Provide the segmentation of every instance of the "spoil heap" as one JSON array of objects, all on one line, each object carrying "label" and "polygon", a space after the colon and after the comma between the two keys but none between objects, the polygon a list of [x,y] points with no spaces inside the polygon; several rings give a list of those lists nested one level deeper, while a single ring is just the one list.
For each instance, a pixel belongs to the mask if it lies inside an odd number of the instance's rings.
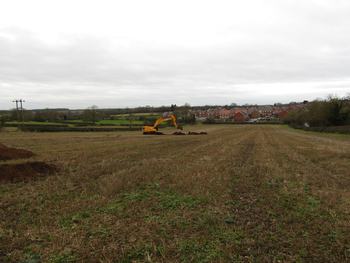
[{"label": "spoil heap", "polygon": [[33,152],[27,150],[12,148],[6,146],[0,143],[0,162],[5,162],[4,164],[0,164],[0,183],[14,182],[25,181],[54,173],[58,170],[56,166],[39,161],[26,161],[17,163],[7,163],[5,161],[11,160],[26,159],[35,156]]},{"label": "spoil heap", "polygon": [[0,161],[11,160],[29,158],[33,156],[34,156],[33,152],[27,150],[12,148],[6,146],[2,144],[0,144]]},{"label": "spoil heap", "polygon": [[12,182],[27,181],[36,178],[51,174],[57,171],[57,169],[54,165],[50,165],[43,162],[36,161],[34,162],[28,162],[17,164],[4,164],[0,166],[0,182]]}]

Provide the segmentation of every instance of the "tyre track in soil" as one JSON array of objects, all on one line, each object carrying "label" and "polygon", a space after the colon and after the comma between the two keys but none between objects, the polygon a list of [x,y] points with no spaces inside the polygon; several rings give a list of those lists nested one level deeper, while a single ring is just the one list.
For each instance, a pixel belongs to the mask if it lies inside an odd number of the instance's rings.
[{"label": "tyre track in soil", "polygon": [[[227,131],[222,137],[214,136],[205,141],[201,141],[195,148],[187,152],[186,148],[176,152],[175,156],[172,157],[174,162],[184,161],[188,161],[191,155],[193,159],[194,154],[198,156],[207,155],[210,149],[210,154],[217,155],[224,150],[224,152],[229,151],[238,144],[242,144],[255,132],[251,131],[247,132],[243,130],[239,130],[235,135],[240,134],[240,137],[235,137],[232,141],[232,133]],[[220,187],[225,190],[220,193],[215,193],[215,184],[205,181],[202,174],[200,174],[199,180],[195,180],[191,183],[198,185],[204,185],[200,192],[194,190],[193,188],[187,189],[191,195],[202,194],[207,191],[209,192],[212,198],[209,204],[205,208],[206,211],[215,211],[220,212],[220,215],[226,214],[225,203],[229,189],[225,183],[225,180],[229,181],[230,175],[226,169],[222,169],[222,178],[216,178],[221,185]],[[192,175],[198,168],[200,173],[206,172],[209,176],[211,170],[220,167],[227,167],[227,157],[208,163],[210,165],[204,169],[200,163],[198,163],[190,167],[186,164],[182,169],[186,170],[187,174],[176,176],[179,173],[177,169],[173,168],[166,175],[169,180],[174,174],[174,181],[178,183],[173,185],[167,181],[163,184],[167,187],[173,187],[178,190],[182,190],[179,184],[181,180],[185,180],[180,177],[186,176],[193,180]],[[141,222],[137,223],[139,232],[149,232],[146,224],[144,230],[142,224],[142,217],[140,218]],[[141,238],[157,241],[158,235],[156,235],[146,235]],[[133,225],[135,222],[129,224],[128,228],[130,227],[129,233],[133,232],[135,228]],[[183,232],[182,235],[187,235],[192,238],[199,233],[196,234]],[[221,145],[225,142],[228,146],[222,147]],[[171,152],[176,151],[172,147]],[[158,153],[159,157],[163,153]],[[133,218],[134,221],[137,218]]]},{"label": "tyre track in soil", "polygon": [[232,205],[231,210],[234,221],[233,227],[243,230],[245,237],[238,249],[239,261],[249,262],[257,260],[260,262],[270,262],[279,256],[285,259],[292,259],[282,251],[283,245],[274,248],[274,243],[269,238],[265,238],[265,235],[269,235],[273,232],[276,225],[275,219],[270,216],[269,212],[276,196],[266,193],[265,186],[267,180],[267,175],[271,172],[269,168],[263,165],[264,159],[262,152],[264,145],[264,128],[257,127],[254,132],[250,137],[246,138],[246,142],[238,149],[238,154],[232,155],[235,160],[235,164],[232,168],[231,172],[232,180],[232,190],[231,195]]},{"label": "tyre track in soil", "polygon": [[[309,233],[309,238],[300,240],[307,252],[304,257],[310,262],[321,261],[337,262],[350,260],[347,250],[350,248],[349,239],[350,235],[348,218],[350,214],[344,210],[343,202],[345,197],[342,197],[344,191],[344,187],[341,182],[337,182],[341,177],[332,176],[336,173],[331,169],[320,162],[316,163],[312,160],[319,152],[315,150],[315,141],[303,141],[302,137],[294,138],[290,135],[286,136],[280,131],[271,129],[266,135],[268,141],[268,145],[274,145],[275,151],[271,151],[272,155],[279,178],[279,184],[277,187],[284,195],[288,194],[297,205],[306,204],[311,200],[318,200],[319,204],[315,213],[307,218],[297,226],[295,222],[291,222],[300,233]],[[300,145],[314,149],[312,158],[307,152],[300,151]],[[333,233],[341,233],[335,242],[330,237]]]},{"label": "tyre track in soil", "polygon": [[[291,195],[291,200],[299,197],[299,193],[291,189],[289,183],[295,184],[297,181],[290,167],[297,167],[299,171],[309,164],[306,158],[306,163],[299,162],[295,163],[289,157],[286,152],[295,150],[292,144],[282,145],[278,131],[272,132],[270,127],[261,129],[257,128],[253,137],[238,149],[239,154],[235,165],[232,169],[232,213],[235,220],[234,226],[244,230],[246,237],[240,248],[239,255],[246,261],[257,260],[263,262],[270,262],[279,259],[290,262],[302,259],[311,262],[327,260],[336,261],[340,259],[346,260],[345,250],[347,245],[334,245],[328,240],[320,237],[319,234],[332,231],[333,224],[325,219],[316,218],[310,222],[289,222],[290,217],[288,208],[283,207],[283,201],[286,197],[286,188]],[[300,235],[309,230],[312,236],[306,238]],[[326,223],[327,227],[322,227],[322,223]],[[312,228],[312,223],[319,224]],[[307,252],[303,252],[305,248],[309,248]],[[293,137],[286,141],[292,142]],[[298,152],[293,154],[298,156]],[[324,249],[325,244],[328,248]],[[307,229],[309,225],[311,229]],[[346,244],[345,240],[341,240]]]},{"label": "tyre track in soil", "polygon": [[327,176],[327,179],[333,178],[333,173],[327,169],[324,169],[321,165],[317,165],[311,160],[309,156],[302,152],[298,151],[295,145],[305,145],[309,143],[307,142],[297,141],[292,138],[282,138],[276,139],[276,136],[280,136],[274,131],[267,135],[269,143],[274,145],[276,151],[272,153],[273,158],[281,171],[283,171],[289,175],[290,179],[300,180],[302,183],[306,183],[310,177],[315,177],[311,174],[315,174],[318,178],[320,173],[323,176]]},{"label": "tyre track in soil", "polygon": [[[173,161],[177,163],[186,163],[186,165],[175,166],[170,169],[166,179],[165,185],[172,185],[180,190],[185,190],[191,194],[201,194],[210,195],[214,206],[219,206],[223,209],[222,213],[227,210],[223,206],[229,195],[230,189],[229,185],[231,180],[230,172],[231,166],[235,164],[235,160],[230,159],[230,153],[246,141],[249,141],[249,136],[250,138],[255,131],[246,131],[238,128],[233,139],[230,131],[223,132],[222,136],[211,137],[206,141],[190,149],[183,150],[175,155]],[[205,158],[209,156],[213,157],[207,162]],[[173,183],[168,183],[170,179]],[[211,175],[213,174],[217,175],[214,177]],[[191,163],[187,162],[192,159]],[[193,156],[197,156],[194,160]]]},{"label": "tyre track in soil", "polygon": [[[350,203],[349,199],[350,173],[350,159],[348,162],[344,156],[349,156],[350,150],[336,152],[332,151],[332,159],[326,159],[323,155],[328,155],[330,150],[339,149],[338,141],[334,140],[333,148],[329,148],[332,143],[331,139],[323,140],[310,140],[310,138],[304,138],[300,136],[296,140],[292,140],[292,133],[289,136],[280,140],[276,140],[276,146],[279,150],[280,154],[274,157],[277,162],[285,171],[289,170],[289,178],[299,182],[299,192],[305,195],[305,189],[308,189],[308,194],[320,200],[323,213],[328,215],[328,218],[324,218],[321,226],[317,224],[311,226],[321,239],[321,232],[327,242],[327,236],[333,233],[341,233],[335,242],[328,245],[329,255],[336,255],[334,261],[338,261],[340,257],[345,261],[350,261],[350,257],[349,253],[350,249]],[[282,163],[284,159],[289,159],[289,164]],[[312,149],[312,155],[310,155],[310,149]],[[301,149],[299,145],[304,145]],[[317,246],[322,246],[320,242]],[[337,246],[333,245],[337,242]],[[309,150],[304,151],[305,148]]]},{"label": "tyre track in soil", "polygon": [[[189,156],[202,148],[212,147],[221,141],[219,136],[214,140],[203,140],[203,136],[191,136],[192,140],[188,137],[184,140],[180,140],[181,136],[157,136],[152,138],[146,137],[142,137],[132,138],[134,139],[133,143],[129,143],[124,150],[119,152],[118,155],[114,154],[112,159],[102,160],[98,156],[87,156],[87,158],[93,158],[95,163],[96,169],[91,169],[91,160],[79,168],[82,169],[87,177],[101,180],[112,175],[116,177],[121,176],[125,176],[138,178],[144,174],[151,176],[155,175],[163,177],[164,171],[161,171],[166,163],[176,160],[184,159],[185,156]],[[147,152],[143,151],[144,150],[138,151],[134,144],[140,144],[142,149],[143,148],[147,147]],[[152,181],[155,178],[139,178],[144,184],[149,179]],[[97,150],[103,149],[105,145],[96,145]],[[101,173],[97,174],[94,172],[97,168]],[[147,166],[146,170],[141,168],[140,166]],[[135,148],[133,151],[129,149]],[[173,169],[170,165],[169,169]],[[136,183],[137,180],[132,180]],[[129,154],[124,154],[125,152]]]},{"label": "tyre track in soil", "polygon": [[[216,131],[217,135],[221,132],[221,136],[210,135],[201,137],[192,136],[193,140],[181,141],[174,140],[166,143],[171,144],[165,148],[159,146],[162,146],[162,139],[155,141],[156,145],[154,148],[150,147],[150,150],[147,154],[143,153],[136,153],[125,158],[126,162],[122,164],[118,170],[114,172],[114,176],[125,174],[129,174],[129,178],[141,173],[142,168],[138,165],[140,161],[130,162],[130,159],[135,160],[142,160],[148,167],[146,174],[153,177],[144,179],[152,181],[163,180],[169,181],[173,176],[173,181],[178,181],[177,179],[178,175],[185,174],[189,176],[195,172],[209,172],[207,171],[203,171],[202,165],[200,160],[210,155],[215,157],[214,159],[206,163],[209,169],[219,170],[218,169],[225,171],[226,165],[220,165],[228,160],[225,158],[219,158],[226,155],[224,154],[246,137],[253,133],[252,131],[246,132],[240,129],[237,129],[238,139],[231,140],[232,133],[224,129],[221,131]],[[177,164],[186,163],[186,165],[177,165],[171,166],[165,171],[163,171],[164,165],[170,161]],[[112,172],[110,168],[114,168],[112,166],[101,169],[103,174],[108,174]],[[176,147],[180,144],[181,142],[181,147]],[[193,160],[189,163],[187,160]],[[130,172],[134,175],[130,176]],[[103,175],[99,178],[102,179]],[[202,138],[208,138],[205,140]],[[178,172],[180,170],[183,172]]]},{"label": "tyre track in soil", "polygon": [[[284,155],[292,160],[301,164],[307,164],[307,167],[313,172],[314,177],[318,177],[320,184],[327,182],[329,188],[333,188],[339,190],[347,191],[350,186],[350,148],[346,146],[348,145],[347,142],[339,142],[338,140],[327,138],[319,138],[317,137],[313,138],[298,136],[294,139],[291,133],[288,133],[288,135],[282,138],[278,145],[284,153]],[[283,145],[288,146],[289,151],[283,150]],[[295,166],[296,170],[299,166]]]},{"label": "tyre track in soil", "polygon": [[[197,185],[203,185],[203,189],[199,193],[192,188],[188,190],[191,195],[202,194],[207,191],[210,193],[211,197],[210,203],[205,207],[205,211],[217,212],[216,216],[222,216],[227,213],[225,201],[227,201],[228,193],[230,189],[225,182],[230,180],[230,175],[227,169],[222,169],[224,167],[230,167],[227,164],[227,157],[225,154],[225,158],[214,160],[208,164],[209,166],[204,169],[200,163],[196,163],[195,165],[189,167],[187,164],[181,168],[186,170],[187,174],[181,175],[189,178],[193,177],[193,173],[199,169],[200,177],[196,180],[192,182]],[[239,134],[241,136],[232,138],[232,132],[226,131],[222,137],[214,136],[205,141],[203,141],[198,145],[189,151],[183,149],[174,156],[173,157],[173,162],[188,161],[193,155],[200,156],[207,155],[210,149],[210,154],[218,155],[221,151],[227,152],[237,145],[243,145],[254,132],[252,131],[246,131],[239,129],[235,135]],[[219,193],[214,192],[216,184],[203,180],[203,173],[211,174],[211,169],[217,169],[219,166],[221,169],[222,177],[216,179],[220,185],[221,182],[220,189],[224,189]],[[167,177],[176,176],[175,178],[174,178],[178,185],[173,185],[178,190],[182,190],[179,186],[179,181],[185,180],[176,175],[180,173],[176,170],[171,170]],[[181,235],[184,235],[192,238],[200,234],[198,228],[196,234],[183,231],[184,232],[172,241],[178,242],[178,239],[181,240]],[[157,235],[146,236],[142,239],[154,239],[154,242],[157,242]],[[140,231],[142,223],[141,221],[137,231],[144,232]],[[167,187],[172,185],[168,183],[163,184]],[[224,141],[228,145],[222,147]],[[130,233],[132,233],[132,223],[131,225]],[[144,231],[149,232],[149,229]],[[200,215],[202,213],[197,211]]]},{"label": "tyre track in soil", "polygon": [[[279,133],[291,137],[295,140],[297,139],[302,140],[307,142],[312,141],[316,144],[329,144],[334,147],[336,144],[338,148],[343,149],[347,149],[350,145],[350,140],[347,140],[348,136],[345,135],[335,134],[324,133],[304,131],[291,128],[286,128],[288,129],[281,129],[280,128]],[[337,137],[340,136],[342,137]]]},{"label": "tyre track in soil", "polygon": [[[324,154],[324,150],[320,151],[314,150],[311,157],[309,153],[297,148],[301,145],[308,148],[313,149],[316,147],[320,147],[319,145],[315,146],[315,142],[308,140],[303,141],[300,136],[296,140],[289,135],[288,137],[280,136],[280,140],[273,140],[278,150],[279,154],[274,156],[275,160],[282,169],[289,172],[289,177],[303,185],[307,185],[307,187],[311,187],[314,193],[315,194],[327,200],[329,207],[336,207],[350,218],[350,211],[349,207],[350,203],[349,199],[350,195],[348,190],[350,186],[350,159],[349,161],[336,157],[340,155],[342,158],[345,153],[333,154],[333,159],[329,160],[319,157]],[[270,135],[272,137],[276,137],[277,131],[273,131]],[[284,162],[287,159],[289,163]]]}]

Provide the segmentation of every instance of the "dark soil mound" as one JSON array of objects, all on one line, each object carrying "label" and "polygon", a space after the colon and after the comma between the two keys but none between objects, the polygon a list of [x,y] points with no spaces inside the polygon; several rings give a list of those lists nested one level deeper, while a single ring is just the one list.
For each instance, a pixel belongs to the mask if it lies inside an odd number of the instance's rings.
[{"label": "dark soil mound", "polygon": [[56,166],[47,164],[43,162],[26,162],[28,163],[14,164],[4,164],[0,166],[0,182],[15,182],[33,179],[54,173],[58,170]]},{"label": "dark soil mound", "polygon": [[173,135],[187,135],[185,133],[178,131],[174,132],[173,131]]},{"label": "dark soil mound", "polygon": [[19,159],[29,158],[33,156],[34,155],[31,151],[20,149],[10,148],[2,144],[0,144],[0,161],[8,160]]},{"label": "dark soil mound", "polygon": [[188,134],[189,135],[207,135],[207,132],[193,132],[189,131]]}]

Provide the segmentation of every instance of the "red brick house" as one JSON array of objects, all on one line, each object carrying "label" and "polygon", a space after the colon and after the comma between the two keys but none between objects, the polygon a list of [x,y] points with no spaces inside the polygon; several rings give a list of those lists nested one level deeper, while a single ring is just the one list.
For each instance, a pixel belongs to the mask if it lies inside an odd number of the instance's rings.
[{"label": "red brick house", "polygon": [[250,114],[249,112],[249,117],[253,119],[259,118],[260,116],[260,112],[256,110],[252,111]]},{"label": "red brick house", "polygon": [[227,109],[223,108],[222,107],[219,111],[219,115],[220,119],[229,119],[232,115],[231,111]]},{"label": "red brick house", "polygon": [[288,114],[288,111],[287,110],[283,110],[277,113],[277,117],[281,119],[285,118]]},{"label": "red brick house", "polygon": [[243,122],[249,119],[247,115],[246,113],[245,115],[245,113],[241,111],[237,111],[233,116],[234,121],[237,122]]}]

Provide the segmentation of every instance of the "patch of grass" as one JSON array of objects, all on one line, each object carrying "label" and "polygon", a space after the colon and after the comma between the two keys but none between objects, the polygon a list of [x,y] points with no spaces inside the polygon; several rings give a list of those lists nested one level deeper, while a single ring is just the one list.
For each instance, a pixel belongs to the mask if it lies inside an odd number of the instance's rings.
[{"label": "patch of grass", "polygon": [[119,261],[120,263],[124,263],[139,262],[135,260],[142,260],[142,262],[152,262],[151,258],[152,250],[153,252],[153,247],[150,245],[143,245],[145,246],[140,246],[132,248],[127,251],[126,252]]},{"label": "patch of grass", "polygon": [[170,210],[186,208],[194,208],[198,206],[200,204],[204,201],[198,198],[187,195],[183,195],[173,192],[157,192],[157,194],[159,201],[159,205],[161,209]]},{"label": "patch of grass", "polygon": [[124,201],[131,201],[129,202],[138,201],[143,201],[150,197],[151,194],[149,190],[147,189],[139,189],[141,190],[130,192],[131,193],[126,193],[122,195],[121,199]]},{"label": "patch of grass", "polygon": [[0,196],[4,195],[10,191],[11,190],[7,187],[2,185],[0,185]]},{"label": "patch of grass", "polygon": [[167,190],[162,191],[157,188],[151,187],[146,187],[129,193],[125,193],[108,204],[104,207],[99,209],[101,211],[112,213],[120,212],[126,209],[132,203],[140,203],[148,201],[152,201],[154,205],[152,209],[168,210],[183,209],[185,208],[190,209],[194,208],[201,204],[203,204],[207,201],[203,198],[199,198],[188,195],[179,194],[173,191]]},{"label": "patch of grass", "polygon": [[210,231],[213,229],[215,232],[217,229],[216,225],[217,226],[219,226],[222,222],[223,220],[213,213],[212,211],[205,210],[198,213],[198,218],[196,218],[196,224],[194,225],[195,229],[201,230],[206,229],[204,230]]},{"label": "patch of grass", "polygon": [[10,121],[12,122],[6,122],[6,124],[21,125],[19,124],[30,125],[62,125],[62,123],[50,122],[46,122],[42,121],[44,122],[32,121],[26,121],[22,123],[23,122],[14,121]]},{"label": "patch of grass", "polygon": [[93,228],[88,231],[88,237],[91,238],[106,238],[110,236],[111,236],[112,232],[111,229],[103,226],[99,226],[97,229]]},{"label": "patch of grass", "polygon": [[82,223],[91,216],[90,212],[86,211],[81,211],[83,212],[79,212],[70,216],[64,217],[59,221],[59,225],[63,228],[71,228],[75,225],[81,224]]},{"label": "patch of grass", "polygon": [[115,119],[113,120],[103,120],[96,122],[97,124],[110,125],[131,124],[131,125],[134,124],[142,124],[145,122],[137,120],[133,120],[130,122],[129,120],[125,119]]},{"label": "patch of grass", "polygon": [[216,262],[219,258],[223,256],[223,252],[221,251],[219,243],[214,241],[206,241],[204,242],[199,240],[191,239],[186,240],[181,240],[178,244],[181,262]]},{"label": "patch of grass", "polygon": [[150,223],[150,222],[157,223],[163,223],[164,221],[164,217],[157,215],[150,215],[145,217],[145,222]]},{"label": "patch of grass", "polygon": [[66,249],[66,250],[61,253],[60,253],[56,255],[51,256],[49,260],[49,263],[70,263],[78,261],[75,255],[70,249]]},{"label": "patch of grass", "polygon": [[97,211],[100,212],[111,214],[118,214],[122,212],[125,208],[125,204],[123,204],[119,199],[117,200],[116,200],[109,202],[106,206],[98,208]]},{"label": "patch of grass", "polygon": [[315,217],[320,217],[322,212],[322,210],[320,210],[320,201],[314,197],[310,196],[308,196],[304,199],[298,200],[295,206],[294,212],[296,213],[295,215],[299,218],[303,219],[304,220],[309,220]]},{"label": "patch of grass", "polygon": [[25,253],[25,258],[23,262],[24,263],[41,263],[42,261],[41,255],[37,253],[32,251],[29,251]]},{"label": "patch of grass", "polygon": [[[142,116],[146,117],[151,116],[161,116],[161,114],[159,113],[132,113],[131,116]],[[131,115],[129,114],[117,114],[115,115],[111,115],[111,117],[118,117],[116,118],[120,117],[118,118],[124,117],[128,117]]]},{"label": "patch of grass", "polygon": [[230,229],[220,229],[215,233],[215,237],[221,242],[224,244],[231,244],[240,245],[245,236],[243,231],[242,230]]}]

